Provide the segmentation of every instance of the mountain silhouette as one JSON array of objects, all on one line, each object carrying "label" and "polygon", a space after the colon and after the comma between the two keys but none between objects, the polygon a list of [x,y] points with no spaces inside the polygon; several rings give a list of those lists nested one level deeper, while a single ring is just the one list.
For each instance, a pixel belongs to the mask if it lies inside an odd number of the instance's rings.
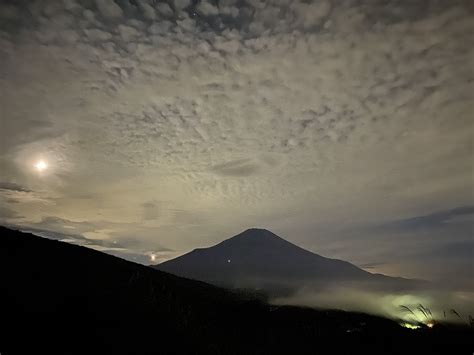
[{"label": "mountain silhouette", "polygon": [[[283,306],[272,306],[251,297],[200,282],[182,278],[90,249],[0,227],[0,318],[3,326],[0,335],[0,353],[5,354],[170,354],[346,354],[350,353],[379,354],[384,353],[405,354],[407,348],[418,354],[446,353],[471,354],[473,346],[470,329],[422,329],[415,334],[390,320],[364,314]],[[266,234],[261,239],[270,237],[275,244],[287,245],[285,241]],[[263,242],[248,240],[250,244]]]},{"label": "mountain silhouette", "polygon": [[392,287],[413,286],[415,281],[384,276],[367,272],[346,261],[324,257],[304,249],[288,241],[265,229],[251,228],[210,248],[199,248],[181,256],[154,266],[157,269],[181,276],[231,288],[242,288],[261,289],[274,295],[289,292],[302,286],[324,287],[334,283],[349,282],[360,282],[366,285]]}]

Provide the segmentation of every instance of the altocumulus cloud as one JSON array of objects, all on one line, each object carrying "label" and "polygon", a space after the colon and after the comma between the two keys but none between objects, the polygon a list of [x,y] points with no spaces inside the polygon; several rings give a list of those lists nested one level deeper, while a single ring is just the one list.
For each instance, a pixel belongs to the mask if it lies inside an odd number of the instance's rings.
[{"label": "altocumulus cloud", "polygon": [[[158,242],[180,251],[209,244],[252,225],[267,227],[314,249],[353,245],[358,240],[349,235],[343,240],[314,238],[315,230],[330,230],[331,225],[367,225],[382,220],[396,220],[472,204],[472,68],[466,64],[473,60],[474,36],[473,5],[469,0],[400,2],[322,1],[167,1],[36,1],[3,2],[0,6],[0,65],[2,124],[0,163],[3,181],[10,181],[9,204],[2,217],[3,222],[32,226],[51,216],[68,221],[87,221],[98,239],[134,236],[150,247]],[[31,160],[40,155],[49,161],[51,169],[41,178],[31,171]],[[13,186],[28,186],[33,192],[12,191]]]}]

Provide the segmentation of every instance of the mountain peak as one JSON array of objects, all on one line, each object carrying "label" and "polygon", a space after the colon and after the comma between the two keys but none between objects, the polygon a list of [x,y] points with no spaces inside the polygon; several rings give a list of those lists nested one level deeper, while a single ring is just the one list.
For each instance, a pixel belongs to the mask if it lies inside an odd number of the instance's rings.
[{"label": "mountain peak", "polygon": [[[281,291],[294,290],[306,285],[329,285],[335,282],[348,282],[361,281],[375,283],[381,282],[381,278],[365,271],[348,262],[336,259],[329,259],[302,248],[282,238],[268,230],[260,228],[250,228],[213,246],[196,250],[155,266],[157,269],[193,279],[209,282],[216,285],[227,287],[262,289],[274,295],[281,295]],[[390,284],[398,284],[398,280],[387,278],[383,282]]]},{"label": "mountain peak", "polygon": [[265,288],[267,284],[273,289],[292,287],[299,281],[303,284],[307,282],[327,282],[337,280],[353,280],[370,277],[370,274],[349,263],[334,259],[328,259],[304,249],[282,238],[268,230],[260,228],[250,228],[216,245],[207,248],[199,249],[160,264],[156,268],[179,275],[229,287],[258,288]]},{"label": "mountain peak", "polygon": [[279,238],[277,235],[270,231],[266,229],[260,228],[249,228],[235,236],[235,237],[242,236],[255,237],[268,236],[270,237],[271,236]]},{"label": "mountain peak", "polygon": [[266,229],[258,228],[250,228],[216,245],[221,247],[228,246],[237,246],[241,247],[246,245],[254,247],[267,247],[279,245],[294,245],[270,231]]},{"label": "mountain peak", "polygon": [[251,227],[253,228],[249,228],[242,232],[241,234],[246,233],[272,233],[268,230],[263,228]]}]

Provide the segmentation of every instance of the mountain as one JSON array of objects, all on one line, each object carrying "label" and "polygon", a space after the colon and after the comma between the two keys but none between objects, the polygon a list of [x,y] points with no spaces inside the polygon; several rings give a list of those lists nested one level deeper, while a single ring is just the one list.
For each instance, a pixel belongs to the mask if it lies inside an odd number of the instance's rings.
[{"label": "mountain", "polygon": [[277,307],[201,282],[182,278],[90,249],[0,227],[0,320],[2,327],[0,334],[0,353],[9,355],[22,354],[246,354],[343,354],[353,353],[378,354],[383,353],[406,354],[408,348],[418,354],[471,354],[473,349],[470,330],[466,328],[423,328],[414,333],[387,319],[363,314],[283,306]]},{"label": "mountain", "polygon": [[415,285],[413,281],[399,278],[394,278],[367,272],[346,261],[327,258],[311,252],[287,241],[268,230],[252,228],[245,231],[212,247],[197,249],[181,256],[154,266],[157,269],[181,276],[231,288],[239,288],[260,289],[266,291],[271,295],[277,295],[290,292],[302,286],[323,287],[336,283],[353,282],[362,283],[366,286],[393,287],[406,287]]},{"label": "mountain", "polygon": [[[83,353],[129,354],[160,353],[187,353],[193,351],[197,353],[212,353],[213,337],[227,340],[231,343],[223,317],[234,319],[239,324],[238,314],[244,303],[228,291],[197,281],[187,280],[87,248],[44,238],[0,227],[0,319],[4,326],[0,336],[0,354],[34,353],[30,348],[36,353],[78,354]],[[247,306],[259,314],[261,305]],[[213,327],[220,323],[222,331]],[[210,328],[216,333],[211,335]]]}]

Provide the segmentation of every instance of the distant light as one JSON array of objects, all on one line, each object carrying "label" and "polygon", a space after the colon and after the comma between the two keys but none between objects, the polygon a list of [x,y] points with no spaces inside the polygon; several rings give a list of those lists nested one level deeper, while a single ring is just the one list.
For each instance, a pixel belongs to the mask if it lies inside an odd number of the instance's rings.
[{"label": "distant light", "polygon": [[156,255],[155,254],[151,254],[150,256],[150,260],[153,262],[156,261]]},{"label": "distant light", "polygon": [[419,329],[420,327],[419,325],[408,323],[401,323],[400,325],[405,328],[410,329]]},{"label": "distant light", "polygon": [[46,170],[48,168],[48,164],[43,160],[41,160],[37,161],[34,165],[34,166],[37,170],[41,172],[42,171]]},{"label": "distant light", "polygon": [[231,259],[228,259],[227,262],[230,263],[231,261]]},{"label": "distant light", "polygon": [[434,327],[434,323],[432,322],[430,322],[426,324],[428,326],[426,327],[433,328]]}]

